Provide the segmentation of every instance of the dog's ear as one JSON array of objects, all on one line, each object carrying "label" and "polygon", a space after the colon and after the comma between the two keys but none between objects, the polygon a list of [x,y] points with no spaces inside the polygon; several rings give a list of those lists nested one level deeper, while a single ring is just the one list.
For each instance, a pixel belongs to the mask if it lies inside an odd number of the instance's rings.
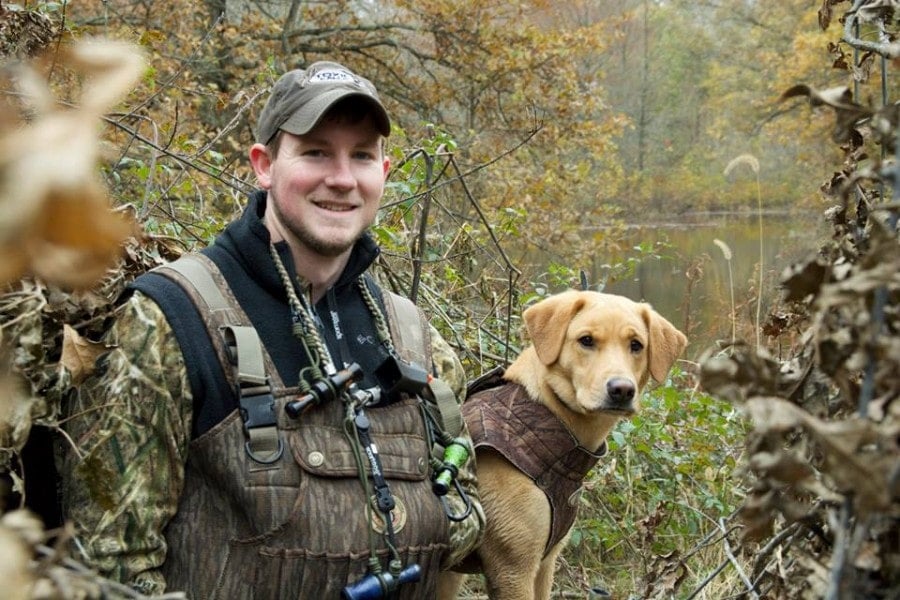
[{"label": "dog's ear", "polygon": [[584,306],[585,300],[577,291],[569,291],[551,296],[530,307],[523,312],[523,318],[532,343],[539,358],[543,364],[549,365],[555,362],[560,354],[569,324],[576,313]]},{"label": "dog's ear", "polygon": [[687,345],[687,337],[666,319],[647,305],[644,317],[649,331],[649,345],[648,349],[650,374],[656,382],[663,382],[670,369]]}]

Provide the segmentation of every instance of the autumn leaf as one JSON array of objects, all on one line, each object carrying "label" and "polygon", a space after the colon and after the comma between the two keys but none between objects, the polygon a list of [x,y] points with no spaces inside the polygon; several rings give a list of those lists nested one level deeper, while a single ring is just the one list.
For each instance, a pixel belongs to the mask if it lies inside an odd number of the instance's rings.
[{"label": "autumn leaf", "polygon": [[816,90],[804,84],[797,84],[785,91],[780,98],[781,102],[799,96],[807,96],[811,107],[827,106],[835,110],[836,122],[831,136],[836,143],[843,143],[860,137],[858,130],[859,123],[872,115],[872,111],[854,102],[852,97],[852,93],[848,87],[843,86],[822,90]]},{"label": "autumn leaf", "polygon": [[785,291],[785,299],[789,301],[802,300],[809,296],[818,294],[827,277],[831,271],[828,264],[818,256],[813,256],[803,261],[799,261],[785,268],[782,274],[782,286]]},{"label": "autumn leaf", "polygon": [[76,385],[80,383],[93,372],[96,359],[106,351],[106,346],[100,342],[93,342],[79,335],[76,330],[66,323],[63,327],[63,342],[60,363],[63,367],[69,370]]},{"label": "autumn leaf", "polygon": [[[4,372],[0,377],[0,448],[20,451],[27,441],[32,424],[32,415],[35,399],[26,392],[19,377],[10,372]],[[6,466],[5,461],[9,458],[0,453],[0,472]]]},{"label": "autumn leaf", "polygon": [[97,126],[104,113],[128,91],[143,69],[143,56],[129,44],[86,40],[60,54],[60,62],[86,78],[79,106],[67,110],[56,106],[46,83],[31,66],[24,66],[17,81],[21,92],[30,101],[35,118],[23,126],[0,134],[0,283],[8,283],[26,275],[33,275],[66,288],[83,289],[95,284],[120,256],[122,243],[136,231],[131,221],[122,214],[111,211],[106,192],[97,172],[99,149]]},{"label": "autumn leaf", "polygon": [[[798,406],[788,401],[773,397],[752,399],[747,402],[747,410],[760,434],[771,432],[784,433],[801,426],[818,442],[830,477],[834,480],[839,491],[853,494],[855,503],[863,510],[887,510],[891,503],[886,483],[896,458],[895,454],[889,451],[878,454],[870,454],[864,449],[885,446],[873,443],[879,439],[877,425],[870,421],[862,419],[850,419],[834,422],[823,421],[808,413]],[[785,449],[779,453],[760,453],[753,457],[750,465],[764,474],[773,475],[779,482],[801,484],[813,474],[810,469],[802,466]]]},{"label": "autumn leaf", "polygon": [[0,522],[0,581],[4,581],[4,597],[13,600],[24,600],[31,597],[30,590],[33,584],[33,577],[30,569],[31,553],[18,535]]}]

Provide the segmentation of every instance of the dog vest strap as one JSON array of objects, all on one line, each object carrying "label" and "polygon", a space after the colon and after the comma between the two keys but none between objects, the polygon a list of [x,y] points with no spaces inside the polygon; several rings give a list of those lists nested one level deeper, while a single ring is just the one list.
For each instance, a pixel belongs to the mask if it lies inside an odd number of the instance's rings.
[{"label": "dog vest strap", "polygon": [[[283,446],[278,434],[275,402],[267,375],[262,343],[254,327],[245,324],[224,292],[218,281],[223,281],[215,264],[205,256],[197,254],[186,254],[175,261],[155,270],[165,274],[167,269],[181,275],[176,281],[187,290],[189,284],[206,306],[206,310],[213,318],[213,323],[206,323],[221,362],[223,353],[227,359],[222,365],[226,373],[233,371],[240,410],[248,440],[245,445],[245,450],[252,459],[260,463],[269,464],[278,460],[283,452]],[[193,294],[189,294],[196,304],[197,300]],[[204,313],[203,307],[198,305],[199,312]],[[220,346],[224,346],[224,352],[218,352]]]},{"label": "dog vest strap", "polygon": [[466,394],[466,399],[485,390],[507,384],[507,381],[502,378],[505,371],[505,367],[501,366],[497,366],[467,383]]}]

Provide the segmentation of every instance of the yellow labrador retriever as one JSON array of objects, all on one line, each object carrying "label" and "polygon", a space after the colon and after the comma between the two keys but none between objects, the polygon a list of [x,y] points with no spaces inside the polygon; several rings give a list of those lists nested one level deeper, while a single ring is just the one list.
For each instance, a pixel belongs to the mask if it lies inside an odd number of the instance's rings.
[{"label": "yellow labrador retriever", "polygon": [[[568,291],[547,298],[524,311],[523,318],[531,343],[504,372],[493,381],[472,387],[462,411],[475,443],[480,494],[487,520],[484,540],[478,551],[460,566],[462,572],[484,572],[490,598],[497,600],[545,600],[550,597],[556,560],[574,522],[582,480],[606,450],[606,437],[618,421],[637,412],[640,392],[651,376],[661,382],[688,343],[685,335],[645,303],[638,303],[621,296],[589,291]],[[464,574],[451,572],[442,574],[438,598],[448,600],[455,597]]]}]

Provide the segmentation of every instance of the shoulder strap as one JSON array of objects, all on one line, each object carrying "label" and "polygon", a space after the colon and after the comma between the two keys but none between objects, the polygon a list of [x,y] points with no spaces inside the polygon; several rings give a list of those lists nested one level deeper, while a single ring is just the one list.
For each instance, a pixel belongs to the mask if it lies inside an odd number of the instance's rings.
[{"label": "shoulder strap", "polygon": [[412,301],[405,297],[384,289],[383,295],[388,321],[398,354],[406,361],[418,365],[431,373],[431,354],[430,333],[424,313]]},{"label": "shoulder strap", "polygon": [[170,263],[153,270],[167,276],[182,287],[195,304],[202,316],[225,373],[234,379],[233,384],[236,390],[247,436],[246,451],[251,458],[260,463],[268,464],[279,460],[283,449],[277,430],[277,418],[269,374],[275,371],[267,367],[266,356],[257,332],[237,302],[215,263],[203,254],[187,254]]},{"label": "shoulder strap", "polygon": [[[428,323],[423,311],[407,298],[384,289],[383,297],[389,325],[395,341],[395,347],[400,357],[409,362],[417,363],[431,373],[432,369],[430,331]],[[431,377],[429,381],[429,387],[440,416],[445,433],[453,437],[457,437],[462,429],[462,417],[458,401],[452,389],[442,379]]]}]

